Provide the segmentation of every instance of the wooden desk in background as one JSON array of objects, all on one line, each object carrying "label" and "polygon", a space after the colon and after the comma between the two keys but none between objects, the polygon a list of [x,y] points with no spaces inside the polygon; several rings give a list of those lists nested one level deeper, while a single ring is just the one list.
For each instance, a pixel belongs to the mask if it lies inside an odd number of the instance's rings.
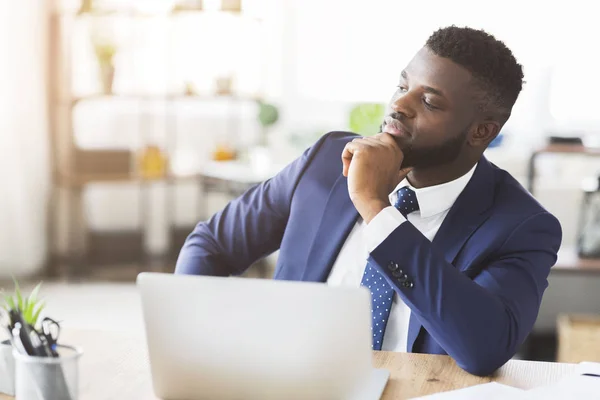
[{"label": "wooden desk in background", "polygon": [[[576,364],[566,364],[524,361],[510,361],[493,376],[483,378],[470,375],[459,368],[449,357],[406,353],[374,352],[374,366],[391,370],[391,376],[381,400],[406,399],[456,389],[493,381],[525,389],[552,383],[574,370]],[[84,352],[80,366],[80,400],[106,400],[110,399],[139,400],[156,399],[152,391],[151,379],[145,341],[142,337],[99,331],[83,331],[65,330],[61,337],[64,343],[81,346]],[[0,395],[0,400],[11,400],[12,397]]]}]

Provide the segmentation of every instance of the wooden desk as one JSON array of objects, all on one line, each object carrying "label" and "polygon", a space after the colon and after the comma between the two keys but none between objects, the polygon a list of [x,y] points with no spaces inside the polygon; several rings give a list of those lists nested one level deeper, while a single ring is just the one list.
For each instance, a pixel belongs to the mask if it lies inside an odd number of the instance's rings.
[{"label": "wooden desk", "polygon": [[[526,389],[554,382],[574,370],[576,364],[566,364],[524,361],[510,361],[491,377],[482,378],[471,375],[460,369],[449,357],[406,353],[374,352],[374,366],[391,370],[391,376],[384,393],[382,400],[406,399],[465,387],[492,381]],[[80,366],[80,400],[130,399],[143,400],[156,398],[153,394],[145,341],[143,338],[110,332],[65,330],[62,335],[64,342],[81,346],[84,351]],[[11,400],[11,397],[0,395],[0,400]]]}]

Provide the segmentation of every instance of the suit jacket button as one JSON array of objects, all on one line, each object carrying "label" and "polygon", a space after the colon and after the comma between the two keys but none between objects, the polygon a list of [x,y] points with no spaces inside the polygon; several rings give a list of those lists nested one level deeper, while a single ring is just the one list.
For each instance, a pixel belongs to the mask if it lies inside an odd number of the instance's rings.
[{"label": "suit jacket button", "polygon": [[403,274],[404,273],[400,270],[397,270],[392,272],[392,275],[397,278],[401,277]]},{"label": "suit jacket button", "polygon": [[406,274],[402,274],[404,275],[399,276],[398,280],[402,283],[404,283],[408,280],[408,276]]},{"label": "suit jacket button", "polygon": [[398,264],[392,261],[392,262],[389,263],[388,268],[391,271],[395,271],[399,268]]}]

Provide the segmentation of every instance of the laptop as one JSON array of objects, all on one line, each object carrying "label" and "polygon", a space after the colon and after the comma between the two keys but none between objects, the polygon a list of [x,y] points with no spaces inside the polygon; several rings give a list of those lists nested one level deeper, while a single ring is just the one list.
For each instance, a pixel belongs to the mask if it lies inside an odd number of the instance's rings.
[{"label": "laptop", "polygon": [[372,363],[369,291],[364,288],[333,287],[320,283],[281,281],[231,277],[190,276],[145,272],[138,275],[137,284],[140,292],[154,392],[158,398],[184,400],[224,399],[267,400],[274,399],[379,400],[389,378],[389,371],[374,369]]}]

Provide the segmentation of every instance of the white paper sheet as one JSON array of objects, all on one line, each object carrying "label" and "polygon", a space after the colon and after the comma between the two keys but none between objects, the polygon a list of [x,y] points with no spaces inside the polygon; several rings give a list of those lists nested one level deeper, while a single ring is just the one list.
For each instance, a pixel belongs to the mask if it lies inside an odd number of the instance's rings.
[{"label": "white paper sheet", "polygon": [[524,396],[517,399],[520,400],[540,399],[549,400],[559,399],[563,400],[574,399],[582,400],[593,399],[600,399],[600,363],[583,362],[579,364],[574,373],[564,378],[553,384],[533,389],[526,391]]},{"label": "white paper sheet", "polygon": [[490,382],[461,389],[415,398],[419,400],[479,400],[483,399],[488,400],[497,400],[511,398],[524,392],[523,390],[494,382]]}]

